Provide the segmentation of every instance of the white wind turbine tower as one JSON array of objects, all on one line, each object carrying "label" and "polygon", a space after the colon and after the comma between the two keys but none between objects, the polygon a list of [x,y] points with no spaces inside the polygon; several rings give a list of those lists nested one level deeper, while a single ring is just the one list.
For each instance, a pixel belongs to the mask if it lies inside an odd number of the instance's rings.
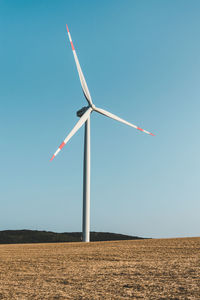
[{"label": "white wind turbine tower", "polygon": [[76,124],[72,130],[61,144],[57,150],[52,157],[51,160],[55,159],[54,158],[66,144],[71,138],[79,129],[85,122],[84,154],[83,177],[83,211],[82,234],[82,238],[84,242],[90,242],[90,116],[93,111],[130,126],[143,132],[153,136],[155,135],[135,125],[130,123],[107,111],[97,107],[93,104],[91,96],[88,88],[82,71],[79,62],[73,43],[71,37],[67,24],[66,26],[67,30],[72,49],[82,88],[85,97],[88,103],[88,106],[82,108],[77,112],[77,116],[81,118],[79,120]]}]

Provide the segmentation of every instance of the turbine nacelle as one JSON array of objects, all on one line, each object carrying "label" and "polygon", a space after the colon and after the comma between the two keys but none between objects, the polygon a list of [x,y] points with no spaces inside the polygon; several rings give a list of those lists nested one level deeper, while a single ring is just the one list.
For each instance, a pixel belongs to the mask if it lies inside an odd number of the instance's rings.
[{"label": "turbine nacelle", "polygon": [[82,117],[85,112],[87,111],[90,106],[86,106],[88,107],[83,107],[79,110],[76,112],[77,117]]},{"label": "turbine nacelle", "polygon": [[92,104],[86,107],[87,106],[82,107],[81,109],[76,112],[77,117],[80,117],[81,118],[86,111],[90,108],[92,109],[92,111],[96,109],[96,107],[92,102]]}]

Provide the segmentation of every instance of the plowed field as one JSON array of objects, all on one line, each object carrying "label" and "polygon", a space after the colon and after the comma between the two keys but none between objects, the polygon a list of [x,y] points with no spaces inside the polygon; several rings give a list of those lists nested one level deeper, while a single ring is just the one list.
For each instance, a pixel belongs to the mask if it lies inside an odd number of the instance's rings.
[{"label": "plowed field", "polygon": [[26,299],[200,299],[200,238],[184,238],[182,239],[167,239],[147,240],[104,242],[96,242],[87,244],[81,243],[40,244],[0,245],[0,299],[17,299],[21,300]]}]

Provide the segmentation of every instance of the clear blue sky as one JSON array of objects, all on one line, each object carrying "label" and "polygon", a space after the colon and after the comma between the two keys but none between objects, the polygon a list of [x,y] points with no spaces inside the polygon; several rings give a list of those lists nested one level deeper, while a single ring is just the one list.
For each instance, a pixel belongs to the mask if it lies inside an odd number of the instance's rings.
[{"label": "clear blue sky", "polygon": [[0,0],[0,7],[0,145],[1,149],[0,164],[0,199],[1,203],[0,216],[0,230],[9,229],[40,229],[56,231],[81,231],[82,213],[83,127],[73,138],[52,163],[49,159],[77,121],[76,111],[87,104],[82,93],[70,45],[67,37],[65,25],[67,23],[94,102],[98,106],[108,110],[137,125],[156,134],[155,138],[94,113],[91,118],[91,152],[92,156],[91,203],[91,230],[115,232],[150,237],[198,236],[200,225],[200,188],[199,184],[200,156],[200,120],[199,116],[200,108],[200,1],[169,0],[123,1],[54,1],[48,0],[18,1]]}]

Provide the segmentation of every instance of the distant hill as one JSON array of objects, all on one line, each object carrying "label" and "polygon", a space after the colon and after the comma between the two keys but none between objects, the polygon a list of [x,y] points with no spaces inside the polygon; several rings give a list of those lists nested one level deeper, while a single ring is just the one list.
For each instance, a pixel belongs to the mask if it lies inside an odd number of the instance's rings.
[{"label": "distant hill", "polygon": [[[67,232],[63,233],[57,233],[48,231],[26,230],[7,230],[3,231],[0,231],[0,244],[7,244],[30,243],[45,243],[68,242],[80,242],[81,240],[82,233],[78,232],[74,232],[70,233]],[[105,232],[92,232],[91,231],[90,236],[91,241],[103,241],[124,240],[128,240],[143,239],[141,238],[136,236],[132,236],[113,233]]]}]

